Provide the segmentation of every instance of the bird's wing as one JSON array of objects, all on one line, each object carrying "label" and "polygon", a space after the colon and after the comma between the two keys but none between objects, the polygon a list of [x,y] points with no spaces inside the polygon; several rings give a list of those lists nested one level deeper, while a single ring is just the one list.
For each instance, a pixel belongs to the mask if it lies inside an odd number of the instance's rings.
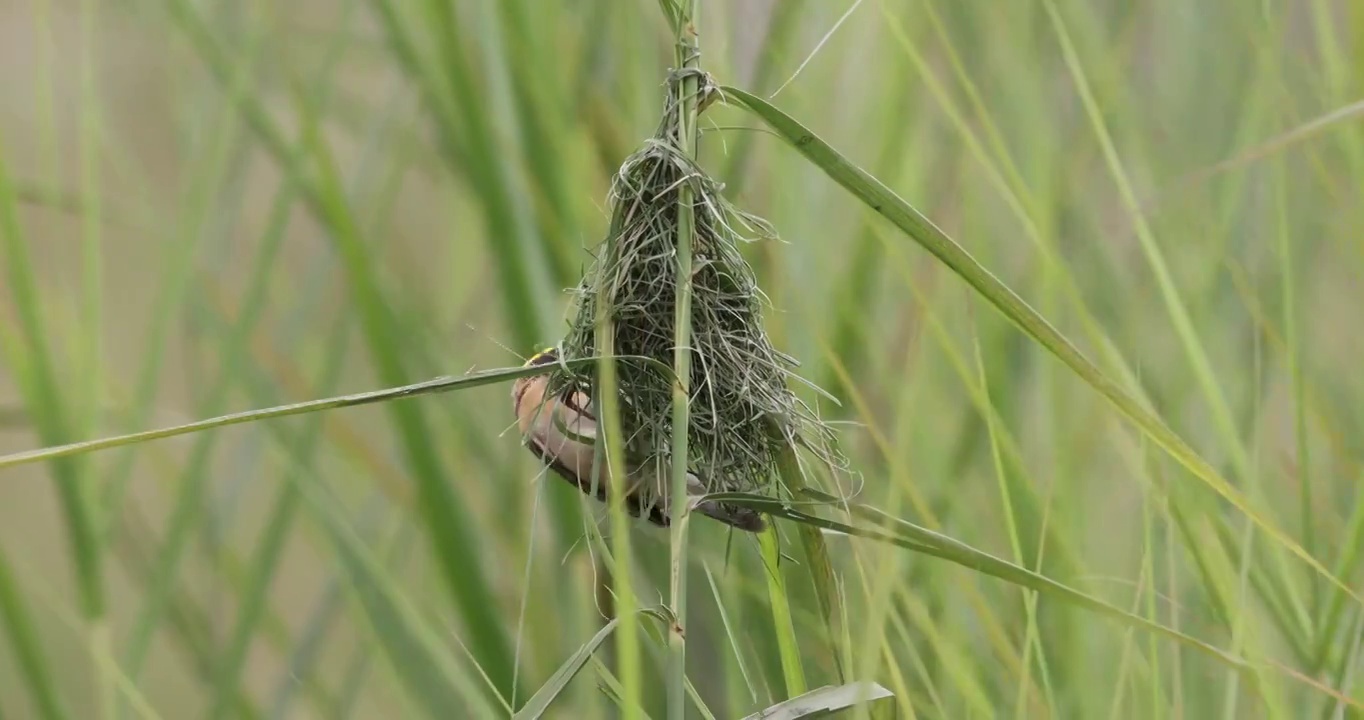
[{"label": "bird's wing", "polygon": [[[545,416],[538,421],[530,437],[532,450],[565,479],[575,484],[585,493],[592,494],[592,473],[594,445],[598,436],[597,422],[590,396],[582,391],[573,390],[542,407]],[[635,467],[629,472],[633,482],[626,489],[627,508],[637,518],[643,512],[651,523],[665,527],[670,525],[670,493],[666,470],[661,473],[651,473],[644,468]],[[697,511],[720,522],[748,532],[760,532],[767,526],[761,514],[751,509],[709,501],[696,503]],[[658,500],[647,509],[642,507],[639,495],[640,485],[650,477],[659,484],[654,489]],[[697,473],[688,471],[687,476],[687,494],[694,498],[705,495],[708,489]],[[596,498],[600,501],[606,502],[606,473],[598,473]]]},{"label": "bird's wing", "polygon": [[[584,393],[573,392],[558,398],[551,398],[539,408],[537,416],[529,425],[525,442],[535,454],[561,477],[579,488],[585,494],[594,495],[598,501],[606,502],[608,498],[607,473],[600,467],[594,484],[593,475],[597,430],[595,417],[591,413],[590,401]],[[627,511],[636,518],[643,515],[652,523],[666,527],[670,523],[664,507],[656,505],[645,508],[638,497],[627,488],[625,499]]]}]

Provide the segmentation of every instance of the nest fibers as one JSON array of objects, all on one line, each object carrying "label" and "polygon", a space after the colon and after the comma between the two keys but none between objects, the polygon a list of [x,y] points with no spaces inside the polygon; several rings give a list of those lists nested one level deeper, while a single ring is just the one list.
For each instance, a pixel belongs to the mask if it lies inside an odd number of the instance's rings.
[{"label": "nest fibers", "polygon": [[[599,316],[615,319],[615,356],[643,356],[672,368],[678,265],[676,246],[680,189],[689,188],[693,199],[692,350],[688,464],[709,492],[764,492],[773,489],[777,459],[788,446],[804,446],[825,460],[834,461],[833,432],[787,386],[797,362],[774,348],[763,329],[761,311],[764,300],[753,271],[738,250],[737,242],[753,240],[739,231],[771,239],[776,235],[764,220],[736,209],[721,195],[721,187],[679,149],[677,87],[683,73],[673,73],[664,116],[657,133],[625,161],[613,180],[610,195],[612,239],[608,239],[574,292],[577,310],[561,349],[565,359],[597,356],[595,330]],[[663,469],[670,467],[672,420],[672,374],[653,364],[623,359],[616,362],[622,426],[628,456]],[[590,389],[594,372],[560,369],[553,380],[559,388]],[[706,75],[701,74],[704,100],[716,91]],[[644,493],[667,492],[666,488],[640,488]]]}]

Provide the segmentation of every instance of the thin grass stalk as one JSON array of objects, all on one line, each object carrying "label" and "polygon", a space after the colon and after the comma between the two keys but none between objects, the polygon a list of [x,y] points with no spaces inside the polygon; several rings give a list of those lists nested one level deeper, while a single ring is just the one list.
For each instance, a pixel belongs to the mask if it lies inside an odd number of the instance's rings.
[{"label": "thin grass stalk", "polygon": [[[417,483],[423,520],[427,523],[429,539],[450,597],[470,630],[471,644],[493,680],[499,701],[517,704],[511,690],[514,658],[508,636],[500,621],[485,567],[471,549],[478,547],[471,521],[447,482],[443,460],[435,448],[425,413],[416,405],[397,403],[388,406],[395,430],[403,446],[408,465]],[[395,313],[381,291],[372,260],[341,185],[334,156],[320,133],[318,111],[307,94],[295,85],[295,94],[302,118],[304,143],[317,166],[317,184],[322,217],[345,268],[348,285],[353,289],[360,312],[361,324],[378,376],[389,385],[405,383],[408,371],[399,350],[402,344],[395,332]]]},{"label": "thin grass stalk", "polygon": [[[637,607],[632,584],[630,537],[630,524],[625,508],[625,484],[628,480],[623,449],[618,390],[617,369],[613,358],[608,357],[596,364],[595,406],[600,407],[600,422],[601,441],[597,446],[595,463],[606,463],[605,481],[607,485],[614,565],[611,572],[616,617],[632,617]],[[616,634],[616,657],[623,690],[623,716],[625,720],[637,720],[642,706],[642,684],[639,633],[635,622],[625,622]],[[611,314],[610,284],[602,283],[598,289],[595,340],[597,351],[609,356],[615,352],[615,321]],[[621,214],[617,212],[602,247],[603,254],[609,257],[617,240]],[[593,477],[602,476],[594,469]]]},{"label": "thin grass stalk", "polygon": [[[1211,416],[1211,425],[1225,445],[1234,477],[1248,490],[1236,499],[1213,487],[1234,503],[1244,500],[1246,507],[1239,507],[1280,544],[1320,573],[1328,573],[1313,553],[1251,510],[1249,503],[1256,501],[1264,502],[1264,493],[1248,479],[1255,475],[1251,454],[1237,429],[1229,403],[1214,371],[1202,338],[1194,327],[1187,303],[1176,286],[1173,275],[1148,220],[1141,210],[1129,172],[1119,153],[1115,133],[1103,119],[1095,88],[1113,87],[1126,81],[1109,76],[1107,84],[1092,82],[1067,23],[1055,2],[1046,0],[1044,4],[1053,32],[1059,43],[1063,60],[1102,152],[1104,163],[1133,224],[1134,233],[1159,290],[1159,294]],[[1265,546],[1269,566],[1278,572],[1260,573],[1261,564],[1251,564],[1248,569],[1269,585],[1275,585],[1301,620],[1307,617],[1307,611],[1294,583],[1282,582],[1288,573],[1284,557],[1272,546]],[[1094,21],[1091,8],[1076,7],[1081,23]],[[1294,643],[1301,647],[1311,628],[1294,633]],[[1334,585],[1347,587],[1343,581],[1330,577]],[[1117,101],[1125,99],[1127,94],[1115,93]]]},{"label": "thin grass stalk", "polygon": [[[308,413],[407,399],[422,395],[443,393],[517,379],[543,373],[543,368],[521,367],[482,371],[454,377],[449,376],[401,386],[306,401],[223,415],[173,426],[47,447],[0,456],[0,469],[66,458],[106,449],[190,434],[216,428]],[[594,357],[565,361],[571,367],[589,365],[600,360]],[[646,358],[631,358],[637,361],[646,361]]]},{"label": "thin grass stalk", "polygon": [[771,524],[759,536],[760,549],[783,676],[787,699],[806,693],[808,688],[800,652],[798,639],[793,622],[785,583],[780,564],[780,540],[775,524]]},{"label": "thin grass stalk", "polygon": [[849,191],[893,223],[950,268],[1020,328],[1072,370],[1197,479],[1248,517],[1278,544],[1358,604],[1364,605],[1364,596],[1350,588],[1292,538],[1252,507],[1249,497],[1233,486],[1219,471],[1181,437],[1145,402],[1114,381],[1043,317],[975,260],[970,254],[887,187],[851,163],[804,126],[765,101],[736,88],[725,86],[720,89],[727,97],[754,112],[794,148]]},{"label": "thin grass stalk", "polygon": [[[782,0],[774,3],[768,19],[766,31],[758,51],[757,63],[752,76],[746,85],[756,93],[762,93],[772,88],[780,62],[785,59],[792,38],[799,26],[799,19],[805,17],[804,10],[809,0]],[[749,175],[754,146],[754,135],[750,133],[741,133],[733,140],[726,165],[720,176],[724,178],[730,197],[736,197],[743,192]]]},{"label": "thin grass stalk", "polygon": [[63,720],[70,717],[50,671],[50,665],[42,648],[42,642],[35,631],[37,627],[22,596],[21,590],[10,568],[9,561],[0,547],[0,627],[4,628],[20,675],[22,675],[36,713],[43,720]]},{"label": "thin grass stalk", "polygon": [[[820,618],[823,622],[823,635],[828,645],[827,651],[834,663],[838,681],[844,683],[846,670],[838,646],[840,636],[839,621],[842,615],[836,578],[823,534],[818,528],[802,525],[797,529],[805,556],[806,568],[814,590]],[[797,498],[808,487],[794,446],[788,446],[778,459],[777,467],[781,482]]]},{"label": "thin grass stalk", "polygon": [[[79,71],[81,120],[79,133],[80,181],[83,197],[90,211],[82,216],[82,288],[84,296],[83,321],[86,327],[84,370],[88,379],[81,388],[85,395],[83,409],[87,417],[76,425],[88,432],[98,432],[100,425],[100,406],[104,396],[100,370],[103,353],[102,288],[103,264],[101,244],[101,197],[99,175],[100,141],[100,103],[96,86],[96,52],[95,30],[99,25],[98,2],[84,0],[80,7],[81,62]],[[97,705],[99,717],[112,718],[115,711],[116,683],[107,661],[113,654],[111,633],[107,618],[102,615],[92,619],[88,631],[97,684]],[[91,507],[90,521],[95,553],[102,553],[103,544],[98,531],[99,511],[91,500],[87,500]],[[93,488],[83,488],[80,493],[90,498],[93,494]]]},{"label": "thin grass stalk", "polygon": [[[431,81],[432,87],[446,87],[441,93],[452,101],[460,118],[465,136],[462,146],[468,154],[463,167],[479,191],[492,256],[496,261],[510,330],[519,347],[527,348],[539,344],[544,321],[550,314],[544,294],[537,290],[551,279],[542,257],[535,250],[538,233],[517,201],[515,183],[498,151],[497,134],[483,108],[485,98],[479,89],[478,75],[464,56],[463,28],[453,5],[445,0],[433,0],[425,3],[432,34],[431,41],[440,57],[440,65],[422,68],[427,72],[438,76]],[[376,0],[371,4],[390,5],[386,0]]]},{"label": "thin grass stalk", "polygon": [[[1005,520],[1006,534],[1015,565],[1026,566],[1034,561],[1025,555],[1016,514],[1016,502],[1010,492],[996,427],[996,413],[988,412],[984,414],[992,464]],[[1015,701],[1015,718],[1025,717],[1031,668],[1030,657],[1037,626],[1037,618],[1035,610],[1037,593],[1024,590],[1022,596],[1026,621],[1022,664]],[[979,328],[975,326],[972,333],[973,358],[982,393],[987,404],[993,404],[989,381],[981,351]],[[1045,658],[1039,643],[1038,662],[1045,665]],[[1055,711],[1055,704],[1051,702],[1051,708]]]},{"label": "thin grass stalk", "polygon": [[[1149,580],[1145,585],[1145,603],[1146,617],[1155,623],[1160,621],[1157,603],[1160,582],[1156,572],[1155,557],[1158,548],[1155,539],[1155,520],[1152,501],[1142,502],[1143,550],[1142,571]],[[1159,644],[1157,636],[1147,635],[1147,652],[1151,665],[1150,700],[1152,709],[1166,706],[1166,702]]]},{"label": "thin grass stalk", "polygon": [[[668,631],[669,661],[668,692],[668,719],[684,720],[686,705],[686,647],[684,629],[687,623],[686,612],[687,531],[689,515],[687,483],[692,330],[691,326],[693,239],[695,227],[692,184],[683,182],[678,188],[676,251],[677,256],[676,297],[674,321],[674,374],[672,413],[672,426],[670,526],[670,599],[675,621]],[[676,86],[678,108],[677,150],[693,161],[696,157],[698,94],[702,86],[698,74],[687,71],[699,68],[699,50],[694,25],[697,0],[685,0],[680,4],[676,33],[676,68],[683,76]]]},{"label": "thin grass stalk", "polygon": [[[190,534],[197,524],[208,479],[207,470],[219,436],[208,433],[197,438],[175,484],[176,499],[152,578],[124,648],[124,670],[135,682],[139,680],[145,660],[179,574]],[[223,364],[197,411],[206,414],[222,412],[239,373],[247,339],[254,330],[268,302],[268,270],[283,243],[291,197],[286,189],[277,194],[271,223],[260,248],[253,259],[253,282],[246,291],[240,315],[230,329],[224,332],[217,349]],[[126,474],[121,480],[114,499],[121,499]]]},{"label": "thin grass stalk", "polygon": [[[8,332],[7,322],[0,318],[0,344],[7,358],[21,364],[14,370],[39,437],[44,443],[57,444],[70,436],[72,428],[65,413],[70,408],[64,403],[46,339],[33,268],[28,252],[28,243],[19,220],[16,196],[5,159],[3,137],[0,137],[0,255],[8,269],[7,280],[10,287],[10,296],[18,315],[20,334],[27,347],[26,354],[18,345],[17,338]],[[64,460],[51,466],[68,534],[82,614],[89,625],[90,638],[94,647],[107,647],[108,629],[105,620],[106,600],[95,514],[84,479],[85,467],[77,461]],[[97,682],[105,682],[98,664],[92,663]]]},{"label": "thin grass stalk", "polygon": [[[297,479],[285,478],[276,493],[276,499],[248,573],[239,611],[227,645],[215,669],[213,700],[208,713],[209,718],[226,718],[233,709],[247,652],[268,602],[268,591],[275,577],[280,559],[302,499]],[[324,393],[334,392],[347,355],[344,350],[348,337],[349,320],[343,318],[333,332],[320,385]],[[303,429],[291,438],[301,463],[311,463],[321,434],[323,416],[315,415]]]},{"label": "thin grass stalk", "polygon": [[[1292,236],[1288,223],[1289,215],[1288,180],[1284,160],[1275,161],[1274,185],[1276,244],[1280,255],[1284,334],[1292,393],[1300,510],[1300,530],[1305,551],[1315,554],[1317,546],[1315,529],[1312,468],[1306,416],[1307,412],[1306,394],[1302,355],[1299,338],[1295,264]],[[1310,579],[1311,608],[1318,613],[1322,608],[1322,589],[1319,577]],[[1309,636],[1308,641],[1320,645],[1321,639]]]},{"label": "thin grass stalk", "polygon": [[[210,614],[192,597],[184,594],[172,598],[166,610],[166,624],[181,656],[177,657],[205,684],[212,681],[217,652],[207,634],[213,625]],[[152,582],[155,540],[146,520],[134,509],[131,516],[121,524],[119,533],[110,539],[110,549],[129,578],[141,586],[147,586]],[[236,698],[236,715],[243,720],[258,720],[262,715],[249,697],[239,692]],[[316,698],[321,690],[315,682],[305,682],[304,686]],[[318,703],[318,707],[325,707],[327,703]]]}]

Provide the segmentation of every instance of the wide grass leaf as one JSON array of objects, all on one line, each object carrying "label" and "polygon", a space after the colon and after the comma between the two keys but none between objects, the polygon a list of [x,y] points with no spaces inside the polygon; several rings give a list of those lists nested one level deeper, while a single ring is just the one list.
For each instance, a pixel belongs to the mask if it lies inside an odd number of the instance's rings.
[{"label": "wide grass leaf", "polygon": [[838,686],[825,686],[774,705],[749,716],[744,720],[795,720],[799,718],[815,718],[832,716],[852,709],[859,704],[863,705],[873,720],[889,719],[895,717],[894,695],[888,690],[875,682],[856,682]]}]

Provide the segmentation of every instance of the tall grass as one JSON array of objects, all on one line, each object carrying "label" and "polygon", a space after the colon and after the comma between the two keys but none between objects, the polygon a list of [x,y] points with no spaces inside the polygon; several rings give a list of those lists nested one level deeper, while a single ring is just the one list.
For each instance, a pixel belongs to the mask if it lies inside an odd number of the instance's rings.
[{"label": "tall grass", "polygon": [[[1359,379],[1364,157],[1364,11],[1352,3],[1043,0],[985,6],[939,0],[615,2],[318,0],[312,3],[42,0],[0,9],[0,360],[0,717],[743,717],[802,695],[863,717],[1231,717],[1356,717],[1361,711],[1364,384]],[[561,339],[570,288],[609,231],[605,194],[619,163],[655,129],[678,46],[680,9],[695,16],[700,66],[725,86],[724,100],[695,117],[688,147],[741,207],[771,220],[785,242],[745,246],[770,301],[768,332],[838,404],[793,381],[792,387],[837,425],[855,476],[834,475],[803,453],[785,459],[791,498],[727,497],[771,513],[771,534],[732,534],[700,515],[666,532],[643,526],[544,472],[514,437],[507,390],[525,356]]]}]

